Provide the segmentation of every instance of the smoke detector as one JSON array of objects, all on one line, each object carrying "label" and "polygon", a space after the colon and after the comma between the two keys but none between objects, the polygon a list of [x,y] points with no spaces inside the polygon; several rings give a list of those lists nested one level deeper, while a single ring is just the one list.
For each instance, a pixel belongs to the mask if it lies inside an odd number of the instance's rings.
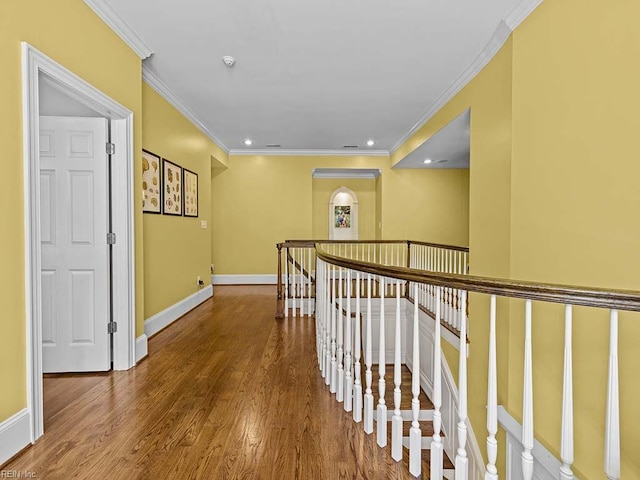
[{"label": "smoke detector", "polygon": [[233,68],[236,62],[235,58],[231,56],[223,56],[222,59],[223,63],[229,68]]}]

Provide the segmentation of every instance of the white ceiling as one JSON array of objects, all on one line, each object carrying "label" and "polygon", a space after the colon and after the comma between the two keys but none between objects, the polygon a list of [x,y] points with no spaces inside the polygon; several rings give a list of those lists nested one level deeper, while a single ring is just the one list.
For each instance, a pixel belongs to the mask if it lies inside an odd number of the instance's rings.
[{"label": "white ceiling", "polygon": [[[504,19],[523,8],[530,0],[328,0],[320,1],[282,0],[256,1],[238,0],[106,0],[107,5],[155,52],[144,64],[223,144],[226,149],[265,149],[267,144],[280,144],[282,149],[336,150],[346,145],[357,145],[362,149],[390,151],[425,115],[434,104],[478,58]],[[238,62],[233,69],[226,68],[220,58],[224,55],[234,56]],[[254,140],[251,148],[243,145],[246,138]],[[367,139],[375,140],[375,146],[366,147]]]},{"label": "white ceiling", "polygon": [[[469,168],[470,164],[470,111],[467,109],[448,124],[437,132],[397,163],[394,168],[447,168],[451,169],[460,168]],[[428,159],[432,161],[427,164],[423,163]]]}]

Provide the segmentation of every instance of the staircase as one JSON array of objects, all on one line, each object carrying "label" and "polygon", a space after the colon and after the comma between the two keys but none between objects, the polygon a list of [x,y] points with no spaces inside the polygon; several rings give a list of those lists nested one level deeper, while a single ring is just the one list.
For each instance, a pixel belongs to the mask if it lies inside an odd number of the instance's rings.
[{"label": "staircase", "polygon": [[[522,316],[524,331],[520,446],[507,445],[508,478],[549,478],[572,479],[573,454],[572,322],[574,306],[588,306],[609,312],[609,370],[606,388],[607,393],[604,468],[607,479],[620,479],[621,459],[618,378],[618,311],[640,311],[640,292],[598,289],[468,276],[467,249],[412,241],[366,242],[289,241],[279,244],[277,317],[314,314],[316,329],[316,354],[320,373],[338,406],[349,412],[366,433],[374,436],[379,447],[388,450],[394,462],[402,462],[413,477],[498,480],[498,444],[498,413],[505,411],[498,404],[498,366],[500,361],[497,330],[498,310],[508,304],[507,322]],[[542,447],[535,439],[533,412],[533,302],[546,316],[562,308],[565,328],[560,454],[551,474]],[[486,457],[481,453],[467,413],[469,399],[486,404]],[[470,321],[487,336],[487,343],[472,346],[488,352],[485,362],[468,363],[469,351],[468,327]],[[468,367],[476,373],[483,371],[486,376],[486,391],[468,391]],[[446,341],[458,351],[448,359],[457,363],[457,377],[455,381],[441,347]],[[469,320],[469,295],[477,313]],[[281,258],[282,249],[286,251],[284,275]]]}]

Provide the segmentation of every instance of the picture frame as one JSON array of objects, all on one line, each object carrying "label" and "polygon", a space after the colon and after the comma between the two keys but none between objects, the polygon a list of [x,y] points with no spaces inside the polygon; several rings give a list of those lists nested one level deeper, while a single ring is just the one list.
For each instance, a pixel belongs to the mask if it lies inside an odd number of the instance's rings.
[{"label": "picture frame", "polygon": [[161,157],[147,150],[142,149],[142,195],[143,199],[142,206],[143,213],[161,214],[163,193],[161,181]]},{"label": "picture frame", "polygon": [[184,217],[198,217],[198,174],[183,167],[183,189],[182,189],[184,200],[183,199],[184,211]]},{"label": "picture frame", "polygon": [[347,229],[351,228],[351,206],[334,206],[334,222],[335,228],[343,228]]},{"label": "picture frame", "polygon": [[182,180],[183,174],[182,167],[164,158],[163,159],[162,175],[163,195],[162,213],[168,215],[183,216],[183,203]]}]

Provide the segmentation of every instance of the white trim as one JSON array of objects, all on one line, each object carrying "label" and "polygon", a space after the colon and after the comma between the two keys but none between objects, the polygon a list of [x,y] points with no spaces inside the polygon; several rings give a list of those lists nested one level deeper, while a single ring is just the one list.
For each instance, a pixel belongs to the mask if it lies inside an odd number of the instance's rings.
[{"label": "white trim", "polygon": [[491,38],[483,49],[474,60],[449,86],[446,90],[441,93],[422,116],[403,137],[399,139],[391,149],[392,154],[422,127],[440,110],[450,101],[469,83],[477,76],[498,52],[518,25],[525,19],[541,4],[543,0],[523,0],[500,22]]},{"label": "white trim", "polygon": [[112,136],[117,142],[115,167],[112,174],[114,192],[112,205],[113,229],[119,239],[114,247],[112,256],[114,269],[113,294],[113,312],[120,329],[114,335],[113,365],[118,370],[131,368],[135,363],[134,335],[135,325],[135,295],[133,189],[134,154],[133,149],[133,112],[109,97],[67,69],[28,44],[23,41],[22,52],[24,191],[25,244],[25,270],[27,390],[27,407],[31,414],[31,442],[36,441],[44,432],[43,411],[41,339],[42,335],[41,288],[40,210],[39,137],[39,74],[44,75],[75,99],[111,120]]},{"label": "white trim", "polygon": [[135,340],[135,358],[136,364],[148,355],[148,338],[146,334],[143,334]]},{"label": "white trim", "polygon": [[510,28],[513,32],[544,0],[523,0],[505,17],[504,21]]},{"label": "white trim", "polygon": [[0,467],[24,448],[30,444],[31,432],[31,421],[29,411],[27,407],[0,423]]},{"label": "white trim", "polygon": [[154,53],[150,47],[144,41],[118,14],[105,0],[83,0],[102,21],[106,24],[143,60],[149,57]]},{"label": "white trim", "polygon": [[351,149],[267,149],[231,149],[228,153],[235,156],[346,156],[350,157],[355,156],[375,156],[388,157],[391,153],[387,150],[373,150]]},{"label": "white trim", "polygon": [[198,129],[213,142],[219,146],[225,153],[229,153],[229,149],[224,144],[207,126],[195,113],[176,96],[173,92],[147,65],[143,64],[142,69],[142,79],[162,97],[177,110]]},{"label": "white trim", "polygon": [[144,327],[145,333],[147,337],[151,337],[180,318],[191,310],[210,298],[213,294],[212,285],[208,286],[174,304],[162,311],[145,320]]},{"label": "white trim", "polygon": [[312,171],[312,178],[357,178],[374,179],[382,175],[381,169],[351,168],[314,168]]},{"label": "white trim", "polygon": [[277,274],[213,274],[211,280],[213,285],[276,285],[277,281]]}]

